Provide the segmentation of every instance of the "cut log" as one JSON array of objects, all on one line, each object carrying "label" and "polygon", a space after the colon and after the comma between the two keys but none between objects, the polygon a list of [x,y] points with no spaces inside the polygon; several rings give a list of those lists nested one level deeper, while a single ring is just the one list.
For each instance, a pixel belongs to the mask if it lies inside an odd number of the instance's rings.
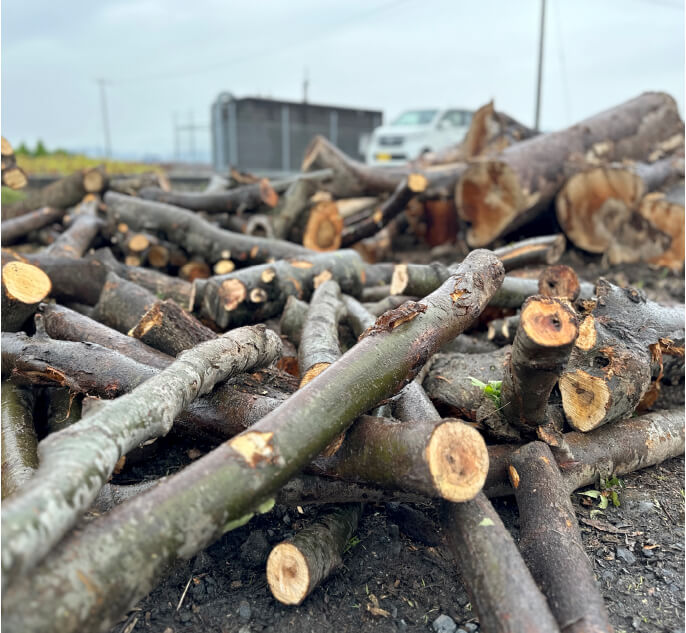
[{"label": "cut log", "polygon": [[[262,326],[238,329],[187,351],[165,370],[128,394],[106,404],[77,423],[58,433],[50,435],[39,444],[40,467],[27,486],[4,505],[2,514],[3,586],[32,567],[43,558],[94,500],[100,488],[111,474],[118,460],[130,450],[148,440],[168,433],[176,416],[198,395],[208,393],[217,382],[250,369],[270,364],[281,352],[279,337]],[[69,478],[60,475],[69,471]]]},{"label": "cut log", "polygon": [[341,351],[338,336],[338,325],[344,310],[339,285],[333,280],[328,280],[321,284],[313,293],[303,326],[299,346],[298,363],[301,381],[300,386],[304,386],[326,369],[341,356]]},{"label": "cut log", "polygon": [[121,333],[77,312],[56,304],[40,304],[38,318],[42,323],[42,328],[49,337],[60,340],[77,342],[82,341],[104,346],[120,353],[138,362],[160,369],[166,368],[171,362],[167,355],[131,337]]},{"label": "cut log", "polygon": [[3,500],[19,491],[31,478],[38,467],[37,440],[33,417],[33,412],[35,401],[35,395],[28,389],[23,389],[9,381],[3,381],[2,386],[2,496]]},{"label": "cut log", "polygon": [[616,249],[623,247],[629,249],[634,245],[623,242],[617,230],[620,224],[638,221],[633,215],[643,197],[650,192],[660,188],[664,183],[675,178],[683,178],[684,170],[683,158],[669,157],[651,164],[641,163],[595,167],[572,176],[561,189],[556,199],[557,219],[569,239],[578,247],[592,253],[602,253],[612,246]]},{"label": "cut log", "polygon": [[179,277],[187,282],[191,283],[198,279],[207,279],[211,276],[212,272],[209,266],[204,260],[195,259],[188,262],[181,267],[179,271]]},{"label": "cut log", "polygon": [[114,177],[110,178],[108,190],[132,196],[138,195],[139,190],[148,187],[158,187],[166,191],[169,191],[169,183],[166,177],[162,173],[154,171],[150,171],[136,176]]},{"label": "cut log", "polygon": [[12,146],[3,136],[1,142],[1,163],[2,185],[16,190],[25,187],[28,182],[27,176],[23,170],[16,165],[16,160]]},{"label": "cut log", "polygon": [[683,125],[675,100],[663,93],[645,93],[640,96],[594,116],[564,130],[535,137],[509,147],[495,157],[472,163],[456,185],[455,196],[459,217],[472,224],[467,233],[467,242],[472,247],[484,246],[533,219],[550,204],[567,177],[589,165],[627,159],[652,160],[651,155],[683,146]]},{"label": "cut log", "polygon": [[342,246],[348,246],[373,235],[385,226],[392,219],[403,211],[411,198],[427,189],[429,182],[425,176],[419,173],[411,173],[400,182],[390,197],[366,219],[344,230],[342,237]]},{"label": "cut log", "polygon": [[574,270],[570,267],[562,264],[551,266],[547,266],[539,276],[538,282],[539,294],[548,297],[554,297],[566,299],[571,302],[576,301],[580,294],[581,290],[581,286],[578,278]]},{"label": "cut log", "polygon": [[498,153],[515,143],[536,136],[538,132],[520,123],[504,113],[495,111],[493,100],[474,112],[470,126],[464,138],[459,144],[451,146],[437,152],[424,153],[417,162],[422,166],[438,165],[442,164],[468,160],[478,156]]},{"label": "cut log", "polygon": [[45,429],[47,434],[60,431],[73,424],[81,419],[82,408],[81,404],[82,398],[76,394],[71,393],[68,388],[49,388],[49,397]]},{"label": "cut log", "polygon": [[192,212],[182,208],[109,192],[105,196],[108,220],[114,224],[124,222],[133,230],[146,230],[163,234],[165,238],[183,248],[187,253],[201,257],[211,265],[222,259],[230,259],[247,264],[263,263],[272,258],[296,257],[312,253],[310,250],[298,245],[283,241],[248,236],[219,229],[214,225]]},{"label": "cut log", "polygon": [[187,209],[209,213],[219,213],[223,212],[236,213],[253,210],[262,205],[266,205],[270,208],[276,206],[279,197],[266,178],[254,184],[248,184],[224,191],[212,192],[194,192],[164,191],[158,188],[146,187],[140,190],[137,194],[144,199],[159,202]]},{"label": "cut log", "polygon": [[342,565],[341,555],[355,531],[363,509],[360,504],[347,504],[332,509],[318,517],[316,522],[299,531],[294,537],[275,546],[271,551],[267,561],[266,574],[270,590],[275,598],[285,605],[298,605],[335,570]]},{"label": "cut log", "polygon": [[567,633],[612,633],[607,611],[593,573],[593,568],[586,554],[567,488],[549,447],[541,442],[533,442],[521,448],[511,458],[510,475],[520,515],[520,531],[519,548],[538,585],[542,588],[561,630]]},{"label": "cut log", "polygon": [[111,272],[108,274],[99,299],[94,308],[93,318],[107,326],[126,334],[137,325],[142,316],[157,302],[158,298],[149,291],[135,283],[123,279]]},{"label": "cut log", "polygon": [[[190,557],[227,531],[248,521],[254,512],[266,509],[279,488],[364,412],[402,387],[444,342],[455,337],[478,317],[504,276],[501,262],[487,251],[472,251],[453,278],[412,310],[393,313],[378,321],[371,332],[321,375],[293,395],[276,410],[249,429],[136,498],[114,509],[107,517],[90,523],[77,535],[68,536],[32,575],[14,583],[3,595],[5,626],[30,631],[48,628],[70,631],[110,627],[126,610],[148,592],[175,559]],[[87,559],[87,580],[93,591],[83,592],[83,583],[73,569],[83,569]],[[18,566],[11,550],[4,549],[5,561]],[[132,578],[127,560],[136,560],[136,576]],[[3,538],[9,536],[13,547],[18,544],[4,528]],[[55,610],[56,601],[69,607]],[[198,529],[198,517],[202,517],[202,529]],[[10,514],[5,507],[3,521]],[[341,405],[332,410],[332,401]]]},{"label": "cut log", "polygon": [[489,322],[487,337],[489,341],[493,341],[501,345],[510,344],[513,342],[519,322],[520,318],[519,314],[510,316],[499,319],[495,319]]},{"label": "cut log", "polygon": [[282,335],[287,337],[290,342],[299,347],[303,326],[308,313],[309,304],[296,298],[292,294],[287,300],[282,313],[280,321],[280,331]]},{"label": "cut log", "polygon": [[350,249],[288,260],[279,260],[273,263],[241,269],[227,275],[211,277],[207,280],[195,280],[195,310],[203,317],[212,320],[221,330],[248,323],[259,322],[279,314],[289,296],[308,300],[316,286],[328,279],[334,279],[345,293],[359,295],[362,287],[364,271],[363,264],[358,254]]},{"label": "cut log", "polygon": [[558,299],[539,296],[528,298],[522,308],[519,323],[511,350],[510,360],[505,369],[501,390],[501,413],[508,423],[530,431],[549,422],[548,401],[552,390],[566,365],[578,335],[577,319],[573,309]]},{"label": "cut log", "polygon": [[499,248],[493,251],[503,262],[506,272],[520,268],[545,264],[550,265],[556,264],[566,249],[566,240],[564,234],[556,234],[527,239]]},{"label": "cut log", "polygon": [[3,220],[13,218],[43,207],[67,208],[76,204],[88,193],[100,193],[106,188],[107,178],[102,167],[77,171],[41,189],[29,194],[22,200],[3,206],[2,215]]},{"label": "cut log", "polygon": [[31,315],[35,313],[39,303],[45,299],[51,292],[52,286],[50,278],[38,267],[21,262],[10,262],[2,266],[2,330],[9,332],[18,331]]},{"label": "cut log", "polygon": [[307,180],[296,180],[286,191],[275,208],[273,214],[272,225],[275,237],[279,239],[286,239],[290,233],[291,229],[298,221],[308,208],[310,198],[317,191],[317,186],[315,182]]},{"label": "cut log", "polygon": [[147,345],[168,355],[173,356],[202,342],[216,338],[217,334],[203,325],[191,315],[186,312],[173,301],[168,300],[164,301],[156,301],[148,311],[143,314],[136,326],[129,331],[129,336],[139,340]]},{"label": "cut log", "polygon": [[303,235],[302,243],[306,248],[320,252],[336,250],[342,245],[343,220],[339,214],[337,206],[334,202],[321,202],[311,207]]},{"label": "cut log", "polygon": [[341,445],[332,456],[320,456],[310,465],[308,472],[339,478],[349,481],[373,484],[384,488],[397,489],[458,502],[472,499],[483,487],[488,471],[488,452],[483,438],[474,428],[457,419],[446,419],[435,421],[416,420],[407,422],[364,416],[346,433]]},{"label": "cut log", "polygon": [[683,182],[665,193],[654,193],[646,195],[641,201],[639,208],[639,214],[663,233],[671,237],[671,243],[668,249],[655,257],[648,259],[649,263],[659,266],[666,266],[674,270],[681,270],[684,265],[684,228],[685,224],[684,201],[684,186]]},{"label": "cut log", "polygon": [[93,215],[83,214],[79,214],[74,219],[68,228],[58,236],[52,244],[46,249],[44,253],[59,257],[82,257],[90,247],[92,243],[104,225],[104,220]]},{"label": "cut log", "polygon": [[30,232],[49,225],[61,219],[66,210],[62,208],[45,207],[28,213],[2,222],[0,226],[2,246],[7,246],[18,242]]},{"label": "cut log", "polygon": [[633,288],[622,289],[600,278],[596,287],[597,300],[592,312],[584,318],[579,327],[579,335],[568,364],[559,381],[563,407],[568,422],[575,430],[588,431],[601,425],[631,416],[650,386],[652,366],[661,363],[662,353],[675,353],[683,355],[684,337],[684,306],[665,307],[647,300],[641,292]]}]

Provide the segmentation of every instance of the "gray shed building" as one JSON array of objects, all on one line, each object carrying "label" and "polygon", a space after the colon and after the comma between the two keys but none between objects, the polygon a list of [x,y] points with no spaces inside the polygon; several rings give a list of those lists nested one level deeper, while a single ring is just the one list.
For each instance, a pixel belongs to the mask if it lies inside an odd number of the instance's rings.
[{"label": "gray shed building", "polygon": [[382,123],[382,112],[375,111],[248,97],[240,99],[225,91],[217,97],[211,108],[212,158],[214,170],[223,171],[230,165],[241,169],[262,172],[290,172],[299,170],[307,145],[317,133],[325,136],[347,154],[363,161],[364,147],[372,131]]}]

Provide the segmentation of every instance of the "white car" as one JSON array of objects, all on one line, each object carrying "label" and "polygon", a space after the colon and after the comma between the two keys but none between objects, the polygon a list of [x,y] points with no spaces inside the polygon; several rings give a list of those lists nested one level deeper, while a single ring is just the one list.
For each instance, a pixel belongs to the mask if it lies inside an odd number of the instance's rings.
[{"label": "white car", "polygon": [[472,112],[464,109],[422,109],[420,110],[410,110],[403,113],[390,124],[378,127],[373,132],[367,148],[366,163],[374,165],[388,165],[401,164],[417,158],[423,153],[436,151],[461,142],[472,120]]}]

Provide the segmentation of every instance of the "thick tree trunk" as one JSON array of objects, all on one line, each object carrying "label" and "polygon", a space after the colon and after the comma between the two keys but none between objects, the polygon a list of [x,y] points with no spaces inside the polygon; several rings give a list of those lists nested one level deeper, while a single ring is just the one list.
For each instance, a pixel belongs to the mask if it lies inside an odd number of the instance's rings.
[{"label": "thick tree trunk", "polygon": [[664,193],[654,193],[646,195],[641,201],[638,211],[640,215],[662,232],[671,237],[671,244],[666,251],[647,261],[652,264],[659,266],[666,266],[674,270],[681,270],[684,265],[684,229],[685,225],[684,198],[684,183],[682,182]]},{"label": "thick tree trunk", "polygon": [[325,253],[289,260],[279,260],[273,263],[242,269],[226,275],[213,277],[205,281],[195,281],[195,309],[201,316],[213,320],[220,329],[266,320],[279,314],[289,296],[308,300],[316,286],[328,279],[334,279],[345,293],[357,295],[361,292],[364,271],[363,264],[358,254],[351,250],[342,250],[331,253]]},{"label": "thick tree trunk", "polygon": [[333,280],[328,280],[319,286],[313,293],[303,326],[299,345],[298,362],[301,380],[300,387],[304,386],[321,373],[341,356],[341,351],[338,336],[338,325],[344,311],[344,307],[341,298],[340,286]]},{"label": "thick tree trunk", "polygon": [[559,629],[544,597],[536,585],[507,529],[490,503],[482,493],[474,499],[460,504],[443,504],[442,525],[459,572],[476,612],[479,616],[481,630],[491,633],[557,633]]},{"label": "thick tree trunk", "polygon": [[558,299],[539,296],[529,297],[523,305],[519,323],[511,350],[510,359],[505,368],[501,389],[502,415],[509,424],[531,431],[549,422],[548,405],[550,394],[565,366],[571,353],[578,335],[577,319],[573,310]]},{"label": "thick tree trunk", "polygon": [[18,331],[35,312],[39,303],[45,299],[52,291],[51,279],[38,267],[21,262],[10,262],[2,266],[2,301],[1,305],[2,315],[2,331],[11,332]]},{"label": "thick tree trunk", "polygon": [[665,307],[648,300],[638,291],[630,288],[622,289],[600,278],[596,287],[597,299],[592,312],[583,319],[579,327],[579,335],[569,361],[559,381],[565,415],[571,427],[580,431],[587,431],[604,424],[630,416],[639,404],[651,384],[652,367],[661,362],[662,353],[683,353],[684,341],[684,306]]},{"label": "thick tree trunk", "polygon": [[138,362],[160,369],[164,369],[170,364],[171,360],[167,355],[131,337],[121,333],[77,312],[56,304],[41,304],[38,317],[45,332],[52,339],[77,342],[87,342],[97,344],[118,352]]},{"label": "thick tree trunk", "polygon": [[227,212],[236,214],[253,210],[262,205],[270,207],[276,207],[279,197],[265,177],[257,183],[240,186],[225,191],[209,192],[192,192],[166,191],[153,187],[145,187],[138,192],[139,196],[144,199],[163,203],[196,211],[204,211],[208,213],[216,213]]},{"label": "thick tree trunk", "polygon": [[310,250],[298,245],[280,240],[273,240],[248,236],[219,229],[214,225],[192,212],[179,207],[153,202],[109,192],[105,196],[108,219],[113,223],[124,222],[130,228],[137,230],[145,230],[162,233],[168,240],[178,245],[190,254],[202,256],[208,263],[213,264],[222,259],[229,259],[249,265],[265,262],[272,258],[296,257],[311,254]]},{"label": "thick tree trunk", "polygon": [[77,171],[37,191],[28,194],[25,199],[3,206],[2,215],[3,220],[13,218],[43,207],[67,208],[76,204],[88,193],[100,193],[106,188],[107,178],[102,167]]},{"label": "thick tree trunk", "polygon": [[545,593],[552,611],[563,633],[613,633],[598,585],[594,579],[592,566],[585,552],[575,515],[564,480],[548,446],[541,442],[533,442],[521,448],[511,456],[510,477],[515,492],[520,518],[520,533],[519,548],[536,581]]},{"label": "thick tree trunk", "polygon": [[136,326],[142,317],[157,301],[157,297],[149,291],[135,283],[123,279],[114,273],[110,272],[103,287],[100,297],[94,308],[93,318],[107,326],[126,334]]},{"label": "thick tree trunk", "polygon": [[654,154],[683,145],[683,125],[674,99],[663,93],[645,93],[640,96],[594,116],[562,131],[541,135],[513,145],[495,157],[472,163],[457,184],[455,196],[459,216],[472,224],[467,233],[467,241],[471,247],[485,246],[536,217],[554,198],[566,178],[590,164],[624,159],[647,160]]},{"label": "thick tree trunk", "polygon": [[[270,500],[277,490],[365,411],[400,388],[444,342],[456,336],[475,320],[504,277],[502,263],[486,251],[472,251],[456,274],[436,292],[412,309],[390,314],[378,321],[372,331],[323,374],[301,389],[260,422],[135,499],[114,509],[105,520],[92,521],[80,534],[68,537],[32,576],[14,584],[4,595],[4,624],[19,627],[26,631],[106,629],[128,608],[147,593],[170,563],[179,557],[188,558],[227,531],[248,521],[255,511],[271,506]],[[92,591],[86,592],[74,569],[84,570]],[[131,578],[129,561],[136,560],[136,578]],[[56,611],[55,602],[70,606]],[[16,559],[5,550],[8,563]],[[330,403],[340,403],[333,411]]]},{"label": "thick tree trunk", "polygon": [[23,389],[9,381],[2,382],[2,499],[9,497],[22,488],[31,478],[38,467],[37,440],[33,417],[33,411],[35,397],[31,390]]},{"label": "thick tree trunk", "polygon": [[306,527],[290,539],[275,546],[272,550],[267,561],[266,571],[267,581],[273,596],[283,604],[298,605],[335,570],[342,565],[341,556],[348,542],[357,529],[357,525],[362,512],[362,504],[347,504],[329,510],[317,518],[316,522]]},{"label": "thick tree trunk", "polygon": [[435,421],[417,420],[406,422],[363,416],[345,435],[341,445],[331,457],[318,457],[307,470],[316,474],[416,493],[457,502],[472,499],[483,487],[488,471],[488,454],[485,443],[478,431],[458,420],[446,419]]},{"label": "thick tree trunk", "polygon": [[7,246],[18,242],[30,232],[49,225],[60,220],[65,212],[65,208],[44,207],[2,222],[0,226],[1,238],[2,246]]},{"label": "thick tree trunk", "polygon": [[211,340],[217,337],[216,333],[203,325],[191,315],[187,313],[172,300],[156,301],[151,308],[141,317],[136,326],[129,331],[129,335],[141,341],[147,345],[168,355],[175,356],[182,351],[188,349],[201,342]]},{"label": "thick tree trunk", "polygon": [[173,277],[157,271],[146,268],[125,265],[117,260],[109,249],[105,248],[95,252],[93,257],[104,265],[106,269],[116,274],[120,277],[136,284],[148,290],[160,299],[171,299],[187,310],[192,310],[194,297],[193,284],[177,277]]},{"label": "thick tree trunk", "polygon": [[[669,157],[650,164],[640,163],[594,167],[570,177],[558,194],[556,200],[557,218],[566,235],[577,247],[593,253],[603,253],[610,249],[617,251],[612,262],[637,261],[654,257],[655,248],[665,250],[663,238],[656,244],[650,244],[648,249],[636,249],[637,245],[625,242],[626,230],[620,230],[625,223],[640,224],[641,217],[636,217],[636,211],[643,196],[659,188],[667,181],[676,178],[684,178],[684,158]],[[641,228],[652,243],[657,234],[648,222]]]},{"label": "thick tree trunk", "polygon": [[216,383],[246,370],[270,364],[281,352],[280,338],[262,326],[235,330],[186,352],[165,370],[128,394],[101,406],[97,411],[61,432],[49,436],[39,444],[40,467],[27,487],[4,506],[2,515],[3,589],[11,578],[26,572],[43,558],[88,507],[111,474],[118,460],[130,450],[148,440],[168,433],[176,416],[197,396],[210,392]]}]

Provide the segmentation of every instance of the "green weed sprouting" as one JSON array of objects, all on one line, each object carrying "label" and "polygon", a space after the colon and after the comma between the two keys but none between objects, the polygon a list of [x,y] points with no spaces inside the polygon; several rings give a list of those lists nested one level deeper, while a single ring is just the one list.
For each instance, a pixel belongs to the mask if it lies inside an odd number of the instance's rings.
[{"label": "green weed sprouting", "polygon": [[497,408],[501,408],[501,391],[502,381],[489,381],[488,384],[471,376],[468,377],[473,385],[482,389],[484,396],[493,401]]}]

